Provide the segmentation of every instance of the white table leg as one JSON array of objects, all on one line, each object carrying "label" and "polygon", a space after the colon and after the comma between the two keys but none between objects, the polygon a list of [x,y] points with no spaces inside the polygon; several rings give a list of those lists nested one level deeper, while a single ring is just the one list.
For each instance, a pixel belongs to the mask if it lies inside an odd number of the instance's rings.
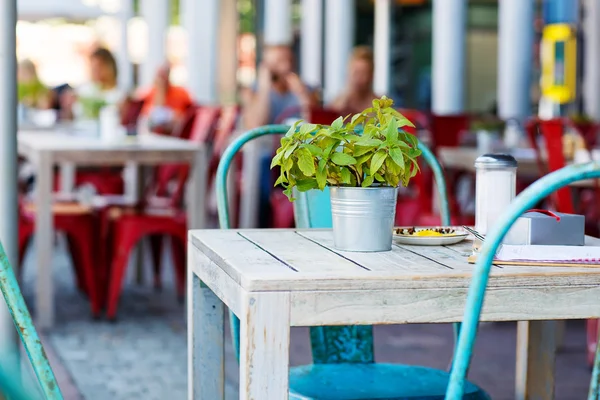
[{"label": "white table leg", "polygon": [[75,187],[76,167],[74,163],[66,162],[60,164],[60,194],[71,194],[75,191]]},{"label": "white table leg", "polygon": [[240,208],[239,227],[245,229],[258,227],[259,217],[260,190],[258,190],[260,181],[260,170],[262,142],[258,139],[250,142],[243,147],[244,162],[242,172],[242,187],[243,195],[240,202]]},{"label": "white table leg", "polygon": [[247,293],[243,295],[242,306],[240,344],[240,400],[260,400],[264,399],[277,400],[288,399],[289,383],[289,354],[290,332],[290,297],[288,292],[264,292],[262,293]]},{"label": "white table leg", "polygon": [[516,377],[515,400],[550,400],[554,398],[554,373],[556,342],[556,321],[519,321],[517,335],[517,354]]},{"label": "white table leg", "polygon": [[208,159],[206,146],[202,146],[196,154],[195,160],[191,166],[191,173],[187,189],[187,217],[188,229],[198,229],[206,227],[206,202],[208,189],[207,184]]},{"label": "white table leg", "polygon": [[128,162],[125,166],[123,173],[124,175],[124,188],[125,196],[128,201],[135,202],[139,201],[141,189],[140,169],[138,164],[133,162]]},{"label": "white table leg", "polygon": [[[224,400],[224,395],[224,307],[222,302],[209,288],[202,284],[199,278],[188,267],[188,304],[187,308],[188,328],[188,400]],[[188,261],[192,253],[188,252]]]},{"label": "white table leg", "polygon": [[36,282],[36,318],[38,326],[43,329],[52,327],[54,320],[53,286],[52,275],[53,248],[54,236],[52,205],[53,164],[51,153],[40,153],[38,159],[36,175],[35,200],[36,209],[35,230],[36,254],[36,267],[37,271]]}]

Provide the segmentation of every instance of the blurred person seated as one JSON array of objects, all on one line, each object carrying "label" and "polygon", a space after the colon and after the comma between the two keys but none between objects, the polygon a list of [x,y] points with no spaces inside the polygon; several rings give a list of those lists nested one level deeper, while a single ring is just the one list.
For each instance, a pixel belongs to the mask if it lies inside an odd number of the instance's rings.
[{"label": "blurred person seated", "polygon": [[318,97],[316,92],[303,83],[294,71],[294,58],[290,45],[267,45],[264,51],[263,60],[258,69],[257,83],[253,89],[243,93],[243,123],[246,129],[250,129],[269,124],[280,122],[280,118],[289,110],[294,110],[295,114],[286,117],[300,116],[298,111],[306,111],[311,107],[317,104]]},{"label": "blurred person seated", "polygon": [[327,105],[328,108],[338,111],[342,115],[354,114],[372,106],[372,100],[381,96],[376,95],[373,90],[374,66],[374,58],[372,50],[366,46],[360,46],[355,48],[350,58],[348,66],[348,74],[346,90],[337,97],[331,104]]},{"label": "blurred person seated", "polygon": [[185,88],[173,85],[170,80],[170,65],[165,65],[158,70],[153,87],[141,92],[138,98],[143,101],[141,116],[146,119],[150,130],[158,133],[169,134],[181,119],[189,108],[193,105],[193,101],[189,93]]},{"label": "blurred person seated", "polygon": [[39,79],[35,65],[30,59],[26,59],[19,62],[17,72],[17,94],[19,103],[29,108],[45,109],[50,108],[51,102],[50,91]]},{"label": "blurred person seated", "polygon": [[67,115],[70,108],[72,117],[79,119],[97,119],[101,108],[107,105],[119,105],[125,97],[125,93],[118,88],[117,83],[118,70],[116,61],[112,53],[107,48],[99,47],[90,55],[90,82],[77,87],[74,91],[68,90],[61,94],[62,99],[61,103]]}]

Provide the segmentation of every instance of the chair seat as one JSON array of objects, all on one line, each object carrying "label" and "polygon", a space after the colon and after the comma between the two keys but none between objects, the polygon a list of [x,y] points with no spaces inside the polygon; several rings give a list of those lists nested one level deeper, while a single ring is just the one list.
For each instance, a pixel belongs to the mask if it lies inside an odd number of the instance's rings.
[{"label": "chair seat", "polygon": [[[428,367],[375,363],[373,364],[322,364],[308,365],[291,368],[290,377],[290,400],[443,400],[449,379],[449,373]],[[489,396],[482,390],[473,384],[466,381],[464,400],[490,400]]]}]

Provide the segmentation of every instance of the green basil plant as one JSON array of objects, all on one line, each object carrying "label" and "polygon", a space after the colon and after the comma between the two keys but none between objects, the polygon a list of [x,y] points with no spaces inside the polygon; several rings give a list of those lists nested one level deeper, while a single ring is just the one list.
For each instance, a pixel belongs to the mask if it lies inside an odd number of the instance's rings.
[{"label": "green basil plant", "polygon": [[353,116],[339,117],[330,125],[320,125],[296,122],[281,140],[281,144],[272,160],[271,168],[280,167],[280,174],[275,184],[284,187],[284,192],[291,201],[294,186],[301,192],[316,189],[324,190],[326,185],[356,187],[385,186],[396,187],[401,184],[406,186],[411,178],[415,176],[419,170],[417,158],[421,155],[416,137],[406,132],[401,128],[414,126],[410,121],[393,108],[393,101],[385,97],[373,100],[372,106]]}]

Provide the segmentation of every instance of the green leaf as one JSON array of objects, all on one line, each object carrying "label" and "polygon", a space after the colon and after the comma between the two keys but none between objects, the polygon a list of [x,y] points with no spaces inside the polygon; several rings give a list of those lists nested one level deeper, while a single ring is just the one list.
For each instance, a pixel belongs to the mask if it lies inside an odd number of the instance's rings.
[{"label": "green leaf", "polygon": [[290,156],[293,152],[298,146],[298,142],[296,142],[290,146],[285,151],[284,157],[287,158],[291,157]]},{"label": "green leaf", "polygon": [[303,122],[302,120],[298,120],[291,126],[285,135],[285,137],[289,137],[293,136],[296,132],[297,130],[297,126]]},{"label": "green leaf", "polygon": [[331,160],[336,164],[341,166],[352,165],[356,164],[356,159],[353,157],[347,154],[339,152],[336,152],[331,155]]},{"label": "green leaf", "polygon": [[371,151],[376,147],[373,146],[369,146],[367,147],[359,145],[355,145],[353,153],[354,157],[359,157]]},{"label": "green leaf", "polygon": [[377,173],[373,175],[376,181],[384,183],[385,181],[384,177]]},{"label": "green leaf", "polygon": [[326,170],[324,167],[323,169],[319,168],[316,173],[316,179],[317,185],[320,190],[324,189],[327,183],[327,175]]},{"label": "green leaf", "polygon": [[401,174],[403,169],[404,168],[399,166],[392,160],[390,156],[389,158],[386,158],[385,163],[387,169],[392,175],[397,176]]},{"label": "green leaf", "polygon": [[396,164],[404,169],[404,164],[405,164],[402,150],[398,147],[394,147],[390,149],[390,155],[392,159]]},{"label": "green leaf", "polygon": [[356,143],[357,145],[366,146],[371,146],[375,147],[380,145],[384,142],[382,140],[370,137],[368,137],[362,136]]},{"label": "green leaf", "polygon": [[284,155],[284,153],[283,151],[279,151],[273,158],[270,167],[271,169],[278,165],[280,165],[280,161],[281,161]]},{"label": "green leaf", "polygon": [[378,150],[373,157],[371,161],[370,169],[372,173],[376,173],[380,169],[384,162],[387,156],[387,153],[383,150]]},{"label": "green leaf", "polygon": [[300,180],[298,181],[296,186],[297,188],[300,192],[304,192],[312,189],[316,189],[317,187],[317,181],[314,179],[303,179],[305,180]]},{"label": "green leaf", "polygon": [[297,153],[298,161],[298,166],[304,175],[308,176],[312,176],[315,172],[314,160],[309,150],[305,148],[300,148]]},{"label": "green leaf", "polygon": [[392,118],[387,126],[385,134],[386,134],[386,138],[389,143],[393,143],[397,141],[398,139],[398,127],[396,119]]},{"label": "green leaf", "polygon": [[341,168],[341,175],[342,183],[346,184],[350,184],[351,180],[351,175],[352,175],[349,169],[347,168]]},{"label": "green leaf", "polygon": [[331,127],[336,130],[339,130],[343,128],[344,118],[340,116],[331,124]]},{"label": "green leaf", "polygon": [[311,144],[306,144],[301,147],[307,148],[313,156],[322,156],[323,154],[323,150],[319,147],[315,145]]},{"label": "green leaf", "polygon": [[279,177],[276,181],[274,185],[275,186],[277,186],[281,184],[286,183],[288,182],[285,176],[283,174],[279,176]]},{"label": "green leaf", "polygon": [[361,186],[364,187],[370,187],[374,182],[374,178],[371,176],[367,176],[364,181],[363,181]]},{"label": "green leaf", "polygon": [[285,189],[283,193],[288,197],[289,201],[293,202],[294,200],[295,202],[295,198],[293,198],[293,188],[294,187],[290,186],[289,187]]},{"label": "green leaf", "polygon": [[359,113],[360,114],[355,114],[351,119],[351,120],[350,124],[354,126],[355,125],[360,123],[364,121],[365,117],[364,115]]},{"label": "green leaf", "polygon": [[300,134],[306,134],[315,131],[318,127],[318,125],[306,123],[307,124],[303,124],[300,128]]}]

